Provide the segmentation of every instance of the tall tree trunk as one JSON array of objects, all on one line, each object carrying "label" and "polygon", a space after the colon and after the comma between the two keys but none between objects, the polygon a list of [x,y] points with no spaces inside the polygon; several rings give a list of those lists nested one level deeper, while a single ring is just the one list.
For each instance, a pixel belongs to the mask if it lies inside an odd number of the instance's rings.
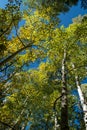
[{"label": "tall tree trunk", "polygon": [[74,78],[76,79],[76,83],[79,96],[80,100],[83,110],[84,114],[84,118],[85,126],[86,130],[87,130],[87,105],[84,98],[80,85],[79,81],[79,77],[77,76]]},{"label": "tall tree trunk", "polygon": [[62,95],[57,98],[56,99],[54,102],[53,108],[54,112],[53,114],[54,116],[54,130],[59,130],[60,126],[58,123],[57,115],[56,104],[59,99],[62,99],[60,98],[64,95]]},{"label": "tall tree trunk", "polygon": [[68,107],[67,94],[67,89],[66,76],[66,52],[64,49],[64,56],[62,62],[62,95],[63,95],[61,99],[61,130],[69,130],[68,121]]},{"label": "tall tree trunk", "polygon": [[[77,75],[75,75],[75,78],[77,89],[79,96],[79,97],[81,104],[84,114],[84,121],[86,130],[87,130],[87,103],[85,101],[84,96],[82,92],[79,80],[79,76]],[[73,69],[75,69],[75,65],[73,63],[72,65]]]}]

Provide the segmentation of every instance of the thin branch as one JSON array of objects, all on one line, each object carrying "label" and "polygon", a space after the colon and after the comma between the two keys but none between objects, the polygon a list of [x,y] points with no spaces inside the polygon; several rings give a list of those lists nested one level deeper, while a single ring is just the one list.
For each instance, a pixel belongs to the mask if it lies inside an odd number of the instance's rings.
[{"label": "thin branch", "polygon": [[13,127],[8,124],[4,122],[0,121],[0,123],[12,129],[13,130],[15,130]]},{"label": "thin branch", "polygon": [[3,34],[0,34],[0,37],[2,37],[10,28],[13,22],[13,18],[11,22],[9,25],[6,29],[6,30],[1,33]]},{"label": "thin branch", "polygon": [[12,64],[6,65],[6,67],[4,67],[4,68],[0,70],[0,72],[5,71],[6,71],[8,67],[9,67],[14,63],[10,63]]},{"label": "thin branch", "polygon": [[62,99],[60,98],[64,95],[63,94],[57,98],[56,99],[53,104],[53,108],[55,111],[56,107],[56,104],[59,99]]},{"label": "thin branch", "polygon": [[13,21],[16,32],[16,35],[19,40],[22,44],[24,46],[25,46],[23,42],[19,36],[18,33],[15,23]]},{"label": "thin branch", "polygon": [[81,65],[79,66],[78,67],[69,69],[69,72],[74,71],[72,70],[83,68],[87,67],[87,66]]}]

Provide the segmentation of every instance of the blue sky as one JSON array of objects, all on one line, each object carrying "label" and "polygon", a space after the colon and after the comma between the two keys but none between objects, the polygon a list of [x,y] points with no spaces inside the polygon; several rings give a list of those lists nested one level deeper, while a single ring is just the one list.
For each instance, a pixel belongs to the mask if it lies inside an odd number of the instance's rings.
[{"label": "blue sky", "polygon": [[82,15],[87,14],[87,8],[85,11],[82,7],[81,9],[81,3],[79,1],[78,5],[71,7],[69,11],[66,13],[65,14],[61,13],[59,17],[61,20],[61,21],[60,25],[64,25],[66,28],[71,22],[72,24],[72,18],[74,18],[78,16],[78,15]]},{"label": "blue sky", "polygon": [[6,3],[9,1],[7,0],[0,0],[0,8],[4,8]]}]

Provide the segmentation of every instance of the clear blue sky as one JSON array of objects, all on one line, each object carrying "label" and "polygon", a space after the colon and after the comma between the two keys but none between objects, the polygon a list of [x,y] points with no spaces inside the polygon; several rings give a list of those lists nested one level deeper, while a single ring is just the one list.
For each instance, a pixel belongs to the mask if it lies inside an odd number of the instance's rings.
[{"label": "clear blue sky", "polygon": [[8,0],[0,0],[0,8],[4,8],[5,6],[6,3],[7,5]]}]

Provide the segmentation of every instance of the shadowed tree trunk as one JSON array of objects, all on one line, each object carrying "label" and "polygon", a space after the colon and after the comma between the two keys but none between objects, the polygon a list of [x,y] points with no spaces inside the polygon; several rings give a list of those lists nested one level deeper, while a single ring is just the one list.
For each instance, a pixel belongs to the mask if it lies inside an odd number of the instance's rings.
[{"label": "shadowed tree trunk", "polygon": [[61,130],[69,130],[68,121],[68,107],[67,94],[67,89],[66,76],[66,71],[65,73],[66,67],[66,52],[64,49],[64,56],[62,62],[62,95],[63,95],[61,99]]}]

